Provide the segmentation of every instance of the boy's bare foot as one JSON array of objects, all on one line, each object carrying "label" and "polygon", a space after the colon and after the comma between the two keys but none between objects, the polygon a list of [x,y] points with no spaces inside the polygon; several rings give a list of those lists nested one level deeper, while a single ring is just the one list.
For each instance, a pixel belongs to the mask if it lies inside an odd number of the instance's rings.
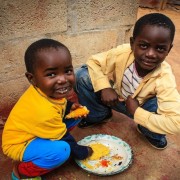
[{"label": "boy's bare foot", "polygon": [[20,174],[19,176],[18,168],[19,162],[13,162],[13,173],[19,180],[20,178]]}]

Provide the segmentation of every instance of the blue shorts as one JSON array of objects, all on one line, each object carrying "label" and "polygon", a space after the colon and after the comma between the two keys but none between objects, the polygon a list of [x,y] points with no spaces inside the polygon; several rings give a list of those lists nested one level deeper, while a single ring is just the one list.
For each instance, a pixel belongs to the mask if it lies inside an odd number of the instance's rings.
[{"label": "blue shorts", "polygon": [[58,140],[53,140],[38,138],[35,139],[27,145],[23,157],[23,162],[31,162],[41,168],[48,169],[53,169],[61,165],[66,161],[69,159],[70,155],[75,158],[80,159],[85,159],[88,155],[88,149],[86,146],[82,146],[78,145],[72,135],[68,132],[62,139]]}]

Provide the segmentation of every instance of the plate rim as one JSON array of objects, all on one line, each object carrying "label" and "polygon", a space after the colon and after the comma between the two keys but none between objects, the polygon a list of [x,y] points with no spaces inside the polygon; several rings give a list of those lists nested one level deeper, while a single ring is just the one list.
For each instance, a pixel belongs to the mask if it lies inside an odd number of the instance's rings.
[{"label": "plate rim", "polygon": [[91,171],[86,168],[84,168],[82,164],[79,162],[82,160],[74,159],[78,166],[88,173],[100,176],[108,176],[117,174],[122,172],[129,168],[131,166],[134,159],[134,154],[132,149],[130,145],[126,142],[120,138],[116,136],[112,135],[99,133],[100,134],[95,134],[89,135],[83,138],[77,142],[78,144],[85,140],[85,139],[90,138],[93,136],[108,136],[112,138],[112,137],[119,140],[125,144],[127,145],[130,150],[131,158],[127,165],[125,166],[121,169],[117,171],[112,172],[105,174],[94,172]]}]

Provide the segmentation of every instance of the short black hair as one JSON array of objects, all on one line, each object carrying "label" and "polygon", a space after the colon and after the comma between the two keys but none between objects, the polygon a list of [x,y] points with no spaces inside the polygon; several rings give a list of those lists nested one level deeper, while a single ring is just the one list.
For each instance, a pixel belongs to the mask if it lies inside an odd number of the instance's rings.
[{"label": "short black hair", "polygon": [[58,41],[51,39],[41,39],[37,41],[36,41],[29,46],[26,51],[24,56],[25,64],[27,72],[34,73],[34,70],[36,62],[36,58],[37,52],[43,49],[50,48],[54,48],[56,49],[61,48],[67,51],[71,58],[71,55],[69,49],[63,44]]},{"label": "short black hair", "polygon": [[173,22],[172,22],[170,18],[163,14],[159,13],[149,13],[151,14],[147,14],[138,19],[136,23],[135,24],[133,32],[133,38],[135,39],[140,33],[143,27],[143,26],[148,25],[160,26],[166,28],[168,28],[170,32],[171,43],[172,41],[173,43],[175,32],[175,26]]}]

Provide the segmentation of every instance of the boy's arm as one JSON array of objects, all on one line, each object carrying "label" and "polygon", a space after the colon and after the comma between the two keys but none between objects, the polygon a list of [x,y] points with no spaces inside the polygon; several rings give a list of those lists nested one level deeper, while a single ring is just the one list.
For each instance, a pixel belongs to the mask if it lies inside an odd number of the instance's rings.
[{"label": "boy's arm", "polygon": [[54,112],[54,116],[49,117],[45,117],[43,122],[39,122],[38,125],[37,123],[33,130],[31,130],[31,132],[34,136],[39,137],[45,139],[57,140],[62,138],[65,134],[67,131],[66,125],[61,121],[63,121],[61,115],[56,112]]},{"label": "boy's arm", "polygon": [[111,88],[111,86],[109,82],[109,78],[108,76],[114,72],[115,68],[116,55],[117,49],[111,49],[109,51],[97,54],[90,57],[87,62],[88,69],[93,86],[93,87],[95,91],[96,92],[103,89],[107,88]]},{"label": "boy's arm", "polygon": [[[36,124],[35,128],[36,129],[30,132],[34,134],[33,135],[41,138],[50,139],[60,139],[63,137],[67,130],[66,126],[63,122],[63,120],[67,114],[68,114],[73,110],[78,109],[76,108],[83,106],[79,104],[69,101],[67,101],[66,110],[64,116],[63,115],[63,111],[61,115],[60,113],[56,108],[52,108],[51,111],[49,110],[44,117],[43,121],[40,122]],[[77,118],[79,118],[78,116]]]},{"label": "boy's arm", "polygon": [[[135,112],[134,116],[134,120],[136,123],[141,125],[145,127],[154,132],[161,134],[179,134],[180,132],[180,117],[178,113],[177,115],[175,114],[170,116],[163,114],[155,114],[145,110],[139,107],[138,107],[136,111]],[[180,107],[179,108],[180,110]]]},{"label": "boy's arm", "polygon": [[167,73],[164,73],[161,77],[157,79],[154,83],[156,83],[156,94],[157,100],[158,105],[157,114],[149,112],[145,110],[140,107],[137,108],[134,115],[134,119],[136,123],[140,124],[145,127],[154,132],[162,134],[175,134],[180,133],[180,95],[177,90],[176,88],[176,84],[175,79],[171,72],[166,69]]},{"label": "boy's arm", "polygon": [[67,100],[67,104],[65,114],[65,116],[70,113],[71,108],[74,103],[70,101]]},{"label": "boy's arm", "polygon": [[[138,101],[130,96],[129,95],[126,101],[126,105],[128,112],[134,116],[134,120],[136,123],[141,125],[145,127],[154,132],[161,134],[173,134],[180,133],[180,114],[174,112],[174,116],[172,113],[172,115],[167,113],[168,114],[156,114],[143,109],[143,108],[140,107]],[[173,106],[174,110],[176,109],[177,110],[180,108],[179,103],[175,103],[178,107]],[[174,111],[170,112],[173,113],[173,112]]]}]

